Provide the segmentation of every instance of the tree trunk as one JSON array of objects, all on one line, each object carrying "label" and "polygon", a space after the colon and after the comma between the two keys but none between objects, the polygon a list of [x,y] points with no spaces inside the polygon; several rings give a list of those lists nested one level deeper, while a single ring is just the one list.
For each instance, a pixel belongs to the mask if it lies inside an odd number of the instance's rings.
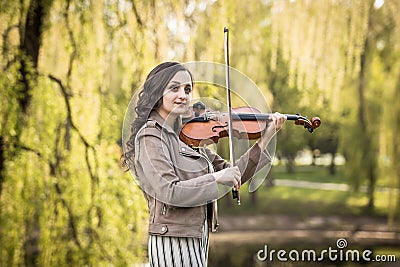
[{"label": "tree trunk", "polygon": [[31,0],[29,7],[28,12],[23,30],[21,30],[20,35],[21,65],[20,69],[21,79],[21,93],[19,97],[19,103],[24,115],[26,113],[31,97],[32,82],[35,82],[37,75],[37,70],[41,40],[41,35],[46,13],[49,9],[49,1],[41,0]]},{"label": "tree trunk", "polygon": [[376,138],[370,129],[367,118],[366,101],[366,92],[368,88],[367,83],[368,85],[369,68],[371,64],[371,51],[372,49],[370,28],[371,24],[371,13],[374,6],[370,6],[367,28],[366,30],[367,34],[363,47],[363,51],[360,57],[360,66],[358,90],[359,103],[358,110],[358,121],[362,134],[361,139],[362,137],[362,155],[365,155],[365,158],[361,159],[364,162],[360,165],[366,170],[361,170],[368,180],[368,203],[367,208],[371,211],[374,207],[374,198],[376,179],[376,158],[374,150],[374,143]]},{"label": "tree trunk", "polygon": [[[4,138],[3,136],[0,136],[0,203],[2,202],[2,194],[3,184],[5,180],[4,172],[5,154],[4,155],[5,151]],[[1,206],[0,204],[0,217],[1,219]]]},{"label": "tree trunk", "polygon": [[372,210],[374,207],[374,195],[376,183],[376,179],[375,170],[374,164],[372,164],[369,169],[369,178],[368,197],[369,201],[368,202],[367,208],[368,210]]},{"label": "tree trunk", "polygon": [[[394,104],[394,108],[392,112],[394,115],[392,126],[393,127],[392,132],[394,133],[392,139],[392,164],[391,162],[394,184],[394,189],[396,193],[393,202],[393,208],[390,212],[389,223],[391,227],[396,228],[400,223],[400,162],[398,159],[400,158],[400,135],[398,134],[400,130],[400,104],[396,100]],[[393,99],[399,99],[400,95],[400,74],[397,81]]]},{"label": "tree trunk", "polygon": [[329,174],[333,176],[336,174],[335,156],[336,152],[330,154],[332,155],[331,158],[331,162],[329,168]]},{"label": "tree trunk", "polygon": [[286,168],[287,172],[291,174],[295,172],[295,166],[294,159],[295,159],[294,155],[290,154],[288,154],[287,157],[287,161]]},{"label": "tree trunk", "polygon": [[[16,148],[21,146],[19,139],[21,135],[24,123],[27,117],[29,105],[31,100],[31,92],[36,82],[38,74],[37,70],[40,50],[43,27],[46,18],[50,8],[51,2],[50,0],[32,0],[30,3],[24,27],[20,32],[20,48],[21,54],[19,71],[21,76],[20,81],[18,100],[20,111],[18,115],[20,123],[19,129],[17,129],[16,143]],[[24,254],[25,266],[38,266],[38,260],[40,251],[39,244],[40,229],[39,216],[36,211],[32,217],[27,217],[25,227]]]}]

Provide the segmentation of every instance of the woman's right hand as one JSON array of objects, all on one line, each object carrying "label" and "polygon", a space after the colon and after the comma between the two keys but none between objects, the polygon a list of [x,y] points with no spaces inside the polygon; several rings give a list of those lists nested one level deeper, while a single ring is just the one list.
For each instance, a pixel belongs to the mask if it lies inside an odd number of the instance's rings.
[{"label": "woman's right hand", "polygon": [[241,184],[241,174],[239,168],[236,166],[232,167],[229,167],[219,171],[213,173],[217,183],[218,183],[229,186],[234,186],[237,190],[240,188]]}]

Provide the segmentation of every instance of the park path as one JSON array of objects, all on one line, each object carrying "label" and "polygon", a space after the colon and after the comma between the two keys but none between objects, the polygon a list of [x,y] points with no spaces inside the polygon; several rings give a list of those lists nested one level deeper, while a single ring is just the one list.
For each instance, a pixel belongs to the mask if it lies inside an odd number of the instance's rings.
[{"label": "park path", "polygon": [[[316,189],[325,190],[346,191],[352,190],[348,184],[338,183],[330,183],[314,182],[299,180],[280,179],[276,179],[272,182],[277,186],[285,186],[301,188]],[[392,189],[389,188],[383,187],[377,187],[375,190],[379,192],[386,192]],[[365,186],[361,186],[360,189],[361,192],[365,192],[367,191],[367,187]]]}]

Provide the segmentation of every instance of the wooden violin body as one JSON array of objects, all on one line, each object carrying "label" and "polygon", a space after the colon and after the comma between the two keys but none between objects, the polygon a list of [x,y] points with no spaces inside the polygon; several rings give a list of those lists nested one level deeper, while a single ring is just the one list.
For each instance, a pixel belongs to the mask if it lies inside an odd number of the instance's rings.
[{"label": "wooden violin body", "polygon": [[[208,111],[205,111],[205,105],[201,113],[197,110],[194,117],[183,119],[183,126],[179,135],[181,140],[190,146],[196,147],[200,146],[200,143],[205,144],[218,143],[220,138],[228,137],[229,118],[228,113]],[[266,128],[270,120],[270,114],[262,114],[258,109],[251,107],[241,107],[237,108],[232,108],[232,118],[233,136],[239,139],[244,139],[251,140],[258,139]],[[310,133],[320,126],[321,122],[320,118],[314,116],[310,121],[306,117],[299,114],[294,115],[286,114],[287,120],[294,120],[296,125],[304,126]],[[200,103],[196,103],[193,107],[198,107]]]}]

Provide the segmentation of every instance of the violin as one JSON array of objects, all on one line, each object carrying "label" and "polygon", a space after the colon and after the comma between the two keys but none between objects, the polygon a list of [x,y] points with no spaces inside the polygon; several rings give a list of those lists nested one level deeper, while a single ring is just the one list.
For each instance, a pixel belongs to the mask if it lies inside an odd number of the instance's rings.
[{"label": "violin", "polygon": [[[206,110],[204,103],[198,102],[193,105],[194,116],[185,118],[182,119],[183,125],[179,136],[182,141],[188,145],[194,147],[198,147],[202,144],[206,144],[218,143],[220,138],[228,137],[229,135],[228,131],[229,117],[228,113]],[[263,114],[256,108],[243,106],[245,107],[232,108],[232,120],[233,136],[239,139],[255,140],[259,138],[268,125],[270,114]],[[294,121],[295,124],[302,126],[311,133],[322,124],[319,117],[314,117],[310,120],[305,116],[298,114],[284,114],[288,120]]]}]

